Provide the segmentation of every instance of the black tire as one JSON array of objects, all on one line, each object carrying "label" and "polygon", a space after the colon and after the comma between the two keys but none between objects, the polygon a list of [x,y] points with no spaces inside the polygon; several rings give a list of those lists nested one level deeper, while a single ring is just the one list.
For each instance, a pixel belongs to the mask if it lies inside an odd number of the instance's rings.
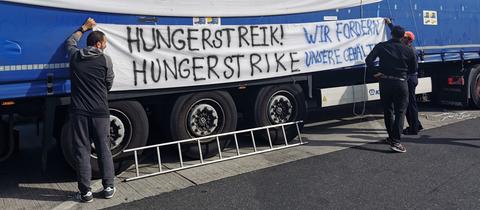
[{"label": "black tire", "polygon": [[0,158],[4,156],[6,154],[8,146],[8,137],[9,139],[8,132],[8,125],[5,123],[0,122]]},{"label": "black tire", "polygon": [[470,74],[471,75],[469,83],[470,93],[470,105],[471,107],[476,109],[480,109],[480,66],[474,66],[471,71]]},{"label": "black tire", "polygon": [[[112,149],[111,150],[114,163],[115,173],[118,174],[125,170],[133,164],[132,157],[133,153],[123,153],[123,150],[133,148],[145,146],[148,138],[149,129],[147,116],[141,104],[135,101],[119,101],[110,104],[110,137]],[[71,125],[70,120],[67,120],[62,129],[61,138],[61,147],[65,158],[69,165],[75,168],[73,156],[73,150],[71,136]],[[100,171],[94,147],[92,144],[91,164],[92,170],[92,176],[97,178],[100,177]],[[140,156],[141,151],[137,152]]]},{"label": "black tire", "polygon": [[[173,109],[170,116],[170,133],[173,140],[180,140],[234,131],[237,125],[237,110],[234,101],[228,92],[222,91],[212,91],[210,92],[192,93],[180,96],[173,105]],[[201,151],[204,158],[211,157],[218,154],[218,147],[215,139],[209,139],[201,142]],[[196,159],[200,159],[200,152],[196,143],[186,143],[182,145],[182,153],[189,158]],[[223,150],[228,143],[230,138],[220,138],[220,149]]]},{"label": "black tire", "polygon": [[[282,85],[278,85],[268,86],[261,88],[256,97],[253,109],[253,123],[255,127],[261,127],[271,125],[303,120],[306,112],[306,107],[304,95],[302,89],[299,85],[294,85],[284,84]],[[283,134],[282,128],[275,128],[270,130],[270,136],[273,144],[285,144],[285,140]],[[289,142],[297,136],[298,132],[295,125],[290,126],[285,126],[285,130],[287,141]],[[266,131],[260,131],[256,132],[257,137],[268,143],[268,135]],[[303,129],[303,124],[299,124],[299,129]]]}]

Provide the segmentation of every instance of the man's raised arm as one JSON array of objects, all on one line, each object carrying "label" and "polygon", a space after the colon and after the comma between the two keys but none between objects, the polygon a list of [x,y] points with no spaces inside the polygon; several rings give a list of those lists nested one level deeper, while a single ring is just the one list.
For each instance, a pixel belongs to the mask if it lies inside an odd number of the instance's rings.
[{"label": "man's raised arm", "polygon": [[78,47],[78,43],[84,32],[85,33],[87,31],[92,29],[96,24],[96,23],[93,18],[88,18],[82,26],[78,29],[66,40],[65,44],[68,54],[69,58],[75,54],[79,49]]}]

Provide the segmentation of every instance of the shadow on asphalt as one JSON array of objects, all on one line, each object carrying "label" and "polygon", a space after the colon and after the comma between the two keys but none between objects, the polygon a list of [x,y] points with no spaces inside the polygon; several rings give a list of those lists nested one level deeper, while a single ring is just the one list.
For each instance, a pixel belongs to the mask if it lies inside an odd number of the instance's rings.
[{"label": "shadow on asphalt", "polygon": [[75,182],[75,174],[71,168],[67,165],[59,151],[55,147],[49,154],[49,160],[46,172],[42,173],[41,161],[40,160],[41,154],[39,150],[40,149],[31,148],[21,150],[20,152],[6,162],[0,163],[0,184],[1,188],[0,193],[0,198],[9,198],[25,200],[63,201],[72,194],[72,191],[43,188],[42,185],[56,185],[56,183],[67,182]]},{"label": "shadow on asphalt", "polygon": [[[75,173],[64,160],[59,148],[54,146],[49,153],[49,159],[46,172],[42,174],[40,156],[40,138],[28,132],[20,143],[21,149],[15,156],[5,162],[0,163],[0,198],[15,198],[27,200],[64,201],[66,196],[72,195],[71,191],[58,190],[42,188],[42,185],[56,184],[63,182],[75,182]],[[332,120],[339,120],[331,123],[305,128],[302,133],[309,134],[319,134],[348,133],[355,134],[348,137],[369,140],[381,140],[381,138],[372,137],[372,135],[384,130],[381,129],[358,129],[332,128],[339,126],[362,122],[370,120],[377,120],[383,117],[356,118],[349,120],[340,120],[339,119],[353,116],[353,105],[348,105],[309,111],[307,118],[304,123],[318,122]],[[457,146],[461,146],[479,148],[480,146],[466,143],[464,141],[475,140],[479,139],[432,138],[426,134],[416,138],[405,138],[403,141],[409,144],[447,144]],[[339,140],[337,141],[311,141],[305,146],[331,146],[350,147],[360,142],[346,141]],[[353,149],[386,153],[391,153],[390,149],[386,146],[380,149],[375,145],[382,144],[379,142],[358,146],[354,146]],[[168,151],[162,153],[163,160],[167,162],[173,162],[178,161],[178,151],[174,148],[168,148]],[[365,114],[382,114],[380,102],[368,103]],[[147,151],[143,158],[142,163],[156,163],[156,154],[152,151]],[[438,112],[439,107],[432,107],[428,104],[420,104],[420,109],[424,112]],[[240,147],[253,147],[250,140],[240,141]],[[362,104],[357,104],[356,112],[361,112]],[[258,146],[269,146],[266,142],[258,142]],[[449,110],[464,110],[460,108],[449,107]],[[232,149],[234,145],[230,144],[229,148]]]}]

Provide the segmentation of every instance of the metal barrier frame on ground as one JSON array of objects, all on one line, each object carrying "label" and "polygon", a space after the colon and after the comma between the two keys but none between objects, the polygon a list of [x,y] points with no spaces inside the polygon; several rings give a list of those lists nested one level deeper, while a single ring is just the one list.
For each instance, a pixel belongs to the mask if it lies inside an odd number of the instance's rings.
[{"label": "metal barrier frame on ground", "polygon": [[[124,150],[125,153],[130,152],[134,153],[136,176],[124,180],[126,181],[130,181],[144,178],[177,171],[205,165],[248,156],[292,147],[302,145],[308,143],[303,141],[300,131],[299,124],[304,122],[302,121],[298,121],[294,122],[291,122],[243,130],[207,136],[188,139],[170,142]],[[150,149],[156,148],[159,172],[141,175],[140,176],[138,156],[138,151],[143,150]],[[180,163],[180,167],[166,170],[163,170],[160,152],[160,147],[170,146],[177,144]],[[199,149],[200,163],[187,166],[184,165],[181,143],[196,142]],[[209,139],[211,138],[215,138],[217,143],[218,153],[219,159],[209,161],[205,161],[202,153],[201,144],[201,140]],[[222,152],[220,146],[220,138],[226,136],[234,136],[235,147],[237,155],[225,158],[222,156]],[[241,154],[238,142],[238,135],[243,133],[249,133],[253,144],[253,148],[254,152],[252,152]],[[266,130],[270,149],[261,150],[257,150],[257,145],[255,139],[254,131],[258,131],[261,130]],[[270,134],[270,129],[276,128],[281,127],[285,143],[274,148]],[[298,133],[299,143],[289,144],[286,135],[285,126],[295,125]]]}]

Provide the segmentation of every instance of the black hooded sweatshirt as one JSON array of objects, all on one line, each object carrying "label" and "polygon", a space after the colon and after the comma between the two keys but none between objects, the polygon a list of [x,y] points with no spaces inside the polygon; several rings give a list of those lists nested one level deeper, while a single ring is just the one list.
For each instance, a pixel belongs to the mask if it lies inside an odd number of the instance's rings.
[{"label": "black hooded sweatshirt", "polygon": [[66,47],[69,55],[70,61],[71,89],[71,103],[70,108],[72,113],[93,117],[109,117],[108,101],[107,96],[108,92],[112,87],[114,75],[113,71],[111,58],[103,53],[100,49],[90,46],[80,50],[77,45],[81,35],[74,33],[66,40]]}]

